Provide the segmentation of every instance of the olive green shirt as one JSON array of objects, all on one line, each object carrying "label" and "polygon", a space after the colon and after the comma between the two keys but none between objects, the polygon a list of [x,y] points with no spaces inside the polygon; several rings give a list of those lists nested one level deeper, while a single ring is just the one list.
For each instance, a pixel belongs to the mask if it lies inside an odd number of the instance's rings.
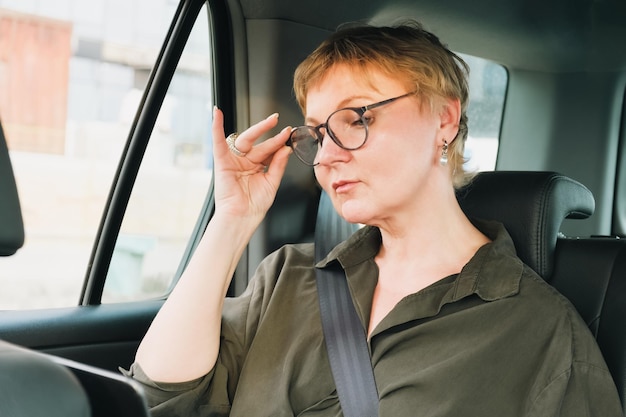
[{"label": "olive green shirt", "polygon": [[[480,229],[494,241],[481,248],[458,275],[451,276],[401,300],[374,330],[368,342],[379,395],[379,415],[383,417],[421,416],[428,417],[582,416],[615,417],[623,415],[615,386],[593,337],[571,304],[517,258],[512,241],[503,227],[495,223],[479,223]],[[135,363],[128,374],[144,384],[154,416],[193,416],[274,417],[287,416],[326,417],[342,415],[327,356],[321,325],[314,269],[314,250],[312,244],[285,246],[265,259],[244,294],[226,301],[224,308],[220,352],[215,368],[203,378],[178,385],[150,381]],[[318,266],[323,266],[338,260],[345,270],[350,290],[363,326],[367,328],[378,271],[374,258],[380,247],[381,239],[379,229],[366,227],[337,247]]]}]

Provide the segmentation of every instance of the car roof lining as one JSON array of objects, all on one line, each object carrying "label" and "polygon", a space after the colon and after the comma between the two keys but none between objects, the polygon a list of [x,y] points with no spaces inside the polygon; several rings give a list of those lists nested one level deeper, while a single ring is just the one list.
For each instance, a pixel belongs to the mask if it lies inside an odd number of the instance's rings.
[{"label": "car roof lining", "polygon": [[[453,50],[493,60],[510,68],[551,72],[616,71],[626,68],[626,52],[617,46],[626,43],[626,5],[616,0],[512,0],[505,2],[494,0],[477,0],[470,2],[463,0],[391,0],[383,2],[366,2],[354,0],[322,0],[300,3],[295,8],[290,0],[277,0],[270,2],[259,0],[239,0],[245,19],[281,19],[333,31],[343,22],[359,20],[379,24],[392,24],[401,16],[415,18],[441,37]],[[579,48],[581,43],[589,46],[585,48]]]}]

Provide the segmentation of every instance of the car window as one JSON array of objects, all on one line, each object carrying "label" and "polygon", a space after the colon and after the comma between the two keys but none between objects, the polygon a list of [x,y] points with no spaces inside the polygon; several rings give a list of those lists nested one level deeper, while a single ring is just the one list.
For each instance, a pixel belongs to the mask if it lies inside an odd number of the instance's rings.
[{"label": "car window", "polygon": [[102,303],[140,300],[162,296],[166,294],[175,275],[210,187],[212,170],[211,117],[213,104],[210,71],[211,62],[207,13],[201,12],[186,45],[162,106],[134,187],[129,202],[110,265],[102,297]]},{"label": "car window", "polygon": [[470,102],[468,108],[468,137],[465,148],[466,168],[470,171],[474,172],[495,170],[496,165],[501,122],[503,114],[507,83],[507,72],[503,66],[481,58],[462,54],[458,54],[470,65]]},{"label": "car window", "polygon": [[[48,308],[77,305],[95,237],[113,178],[140,99],[177,5],[172,0],[84,1],[66,1],[63,8],[48,2],[0,1],[0,115],[10,151],[24,218],[26,237],[25,245],[14,256],[0,259],[0,309]],[[150,259],[149,251],[162,251],[163,236],[167,234],[168,244],[176,247],[174,229],[184,228],[172,218],[184,219],[194,209],[192,184],[205,183],[208,168],[200,137],[204,134],[198,124],[202,115],[208,114],[210,87],[198,74],[208,77],[207,18],[204,12],[203,33],[193,37],[192,48],[199,51],[198,42],[204,42],[204,56],[189,52],[171,88],[155,129],[154,146],[150,146],[129,211],[129,218],[138,211],[145,224],[125,220],[116,254],[114,270],[125,262],[118,253],[142,254]],[[176,188],[179,204],[170,204],[159,228],[146,231],[146,223],[156,224],[147,207],[166,207],[166,202],[136,197],[147,192],[159,193]],[[146,261],[143,265],[155,277],[157,266]],[[159,166],[160,178],[151,178],[150,170]],[[167,257],[157,255],[160,264]],[[116,293],[112,282],[110,294]],[[208,126],[209,119],[201,121]]]}]

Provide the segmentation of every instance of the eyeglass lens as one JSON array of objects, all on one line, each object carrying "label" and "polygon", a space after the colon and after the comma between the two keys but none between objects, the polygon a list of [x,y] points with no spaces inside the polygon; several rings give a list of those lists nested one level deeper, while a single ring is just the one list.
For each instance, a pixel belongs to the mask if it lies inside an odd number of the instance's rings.
[{"label": "eyeglass lens", "polygon": [[292,133],[290,138],[292,147],[296,156],[306,164],[311,165],[316,165],[315,159],[324,137],[324,128],[328,131],[330,138],[339,146],[348,150],[354,150],[360,148],[365,142],[367,138],[367,123],[361,112],[354,109],[340,109],[330,115],[326,123],[317,127],[303,126],[296,128]]}]

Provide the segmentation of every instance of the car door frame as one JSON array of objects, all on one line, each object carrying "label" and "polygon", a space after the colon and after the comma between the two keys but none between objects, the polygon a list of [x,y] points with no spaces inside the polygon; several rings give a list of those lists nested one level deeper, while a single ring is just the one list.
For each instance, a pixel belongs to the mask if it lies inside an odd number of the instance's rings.
[{"label": "car door frame", "polygon": [[[207,3],[212,50],[213,68],[213,85],[214,102],[223,109],[227,109],[224,123],[226,129],[233,129],[235,122],[233,42],[233,14],[226,0],[181,0],[150,76],[120,160],[102,216],[80,297],[76,307],[19,311],[5,311],[0,314],[0,338],[26,347],[111,370],[129,366],[142,337],[165,299],[110,304],[100,304],[109,265],[125,212],[142,160],[163,101],[195,22],[203,6]],[[204,203],[203,212],[197,222],[174,281],[184,268],[213,212],[213,188],[211,184]]]}]

